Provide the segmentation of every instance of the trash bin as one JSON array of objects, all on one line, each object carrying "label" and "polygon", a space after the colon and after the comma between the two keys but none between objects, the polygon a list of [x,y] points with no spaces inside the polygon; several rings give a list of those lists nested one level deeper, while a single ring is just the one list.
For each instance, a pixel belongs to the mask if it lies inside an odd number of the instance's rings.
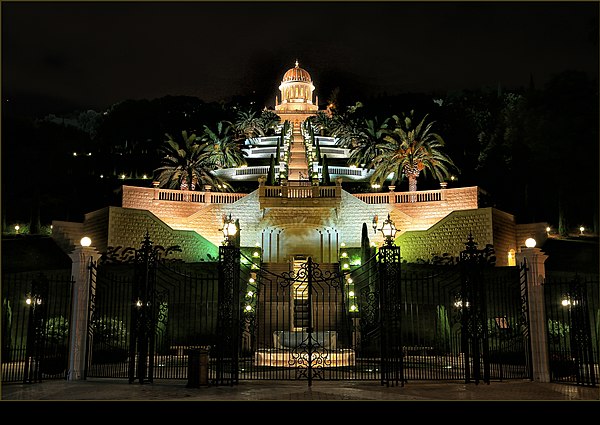
[{"label": "trash bin", "polygon": [[208,379],[208,369],[209,349],[205,348],[192,348],[188,350],[188,381],[186,387],[191,388],[198,388],[201,386],[206,386],[209,384]]}]

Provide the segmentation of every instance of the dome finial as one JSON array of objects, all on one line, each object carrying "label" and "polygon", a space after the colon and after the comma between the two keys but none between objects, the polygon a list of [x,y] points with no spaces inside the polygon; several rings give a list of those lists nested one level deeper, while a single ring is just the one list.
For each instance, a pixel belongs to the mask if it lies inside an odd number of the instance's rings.
[{"label": "dome finial", "polygon": [[298,68],[299,67],[299,63],[297,59],[296,59],[295,63],[295,67]]}]

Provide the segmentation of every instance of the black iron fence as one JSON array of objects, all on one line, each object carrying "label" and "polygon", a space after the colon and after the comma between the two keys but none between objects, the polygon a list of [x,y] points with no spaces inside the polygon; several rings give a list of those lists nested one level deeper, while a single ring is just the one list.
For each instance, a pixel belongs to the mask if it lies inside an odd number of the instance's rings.
[{"label": "black iron fence", "polygon": [[544,283],[544,293],[547,322],[547,331],[550,371],[552,381],[594,386],[598,383],[599,373],[600,315],[599,284],[598,275],[564,276],[559,276],[548,274]]},{"label": "black iron fence", "polygon": [[[399,247],[384,247],[375,255],[355,260],[341,254],[341,263],[315,264],[309,256],[295,256],[287,263],[262,263],[260,250],[221,246],[219,262],[190,264],[167,259],[163,247],[154,247],[147,235],[140,249],[127,248],[90,266],[90,289],[86,377],[120,378],[148,383],[157,378],[190,379],[190,354],[200,349],[210,358],[204,369],[207,381],[219,385],[234,384],[241,380],[315,380],[374,380],[390,386],[421,380],[482,381],[531,378],[531,365],[525,269],[521,267],[487,267],[480,251],[474,249],[458,263],[448,265],[400,264]],[[3,382],[34,382],[44,378],[66,377],[72,281],[68,273],[61,277],[42,275],[3,276]],[[595,382],[598,362],[598,310],[596,286],[570,282],[553,284],[550,280],[546,285],[552,370],[570,365],[573,375],[552,374],[554,379]],[[556,293],[571,303],[568,308],[555,309]]]},{"label": "black iron fence", "polygon": [[[147,234],[140,249],[113,250],[90,268],[89,320],[85,377],[121,378],[142,383],[160,379],[190,379],[190,373],[199,373],[200,368],[190,369],[193,354],[202,351],[209,358],[201,372],[206,374],[206,382],[228,386],[243,380],[319,380],[374,380],[390,386],[418,380],[452,380],[470,382],[532,378],[526,273],[525,267],[492,267],[486,263],[486,250],[477,250],[471,238],[459,260],[446,265],[400,263],[400,247],[387,246],[350,258],[346,251],[340,253],[340,263],[315,263],[311,257],[298,255],[286,263],[263,263],[260,250],[227,245],[220,248],[218,262],[185,263],[167,258],[170,249],[154,246]],[[69,272],[2,274],[2,382],[38,382],[44,379],[63,379],[67,376],[73,282]],[[597,384],[600,311],[598,299],[598,277],[556,278],[550,275],[544,284],[551,372],[553,381],[592,385]]]},{"label": "black iron fence", "polygon": [[91,266],[90,318],[89,323],[87,377],[123,378],[130,381],[151,382],[156,378],[177,379],[188,379],[188,356],[191,350],[198,349],[209,350],[216,346],[217,335],[218,281],[217,263],[183,263],[160,257],[161,247],[153,247],[148,238],[139,251],[129,247],[120,253]]},{"label": "black iron fence", "polygon": [[28,273],[2,274],[2,353],[2,382],[18,382],[31,383],[49,379],[67,379],[72,293],[73,283],[70,270]]}]

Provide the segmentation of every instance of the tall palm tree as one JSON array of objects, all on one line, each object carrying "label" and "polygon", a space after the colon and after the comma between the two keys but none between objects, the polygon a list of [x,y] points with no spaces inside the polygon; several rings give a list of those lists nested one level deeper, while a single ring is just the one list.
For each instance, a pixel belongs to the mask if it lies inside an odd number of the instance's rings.
[{"label": "tall palm tree", "polygon": [[188,182],[198,181],[201,184],[209,184],[215,186],[219,185],[223,186],[224,182],[212,173],[213,166],[210,160],[211,152],[206,149],[206,145],[198,143],[198,138],[195,133],[188,136],[187,131],[182,131],[182,141],[175,140],[170,134],[166,134],[167,138],[164,145],[160,149],[161,153],[164,155],[160,167],[155,170],[156,175],[161,187],[175,188],[179,188],[184,179]]},{"label": "tall palm tree", "polygon": [[241,145],[236,139],[230,131],[232,126],[229,122],[221,121],[217,123],[216,131],[211,130],[208,126],[204,125],[204,131],[202,137],[202,141],[206,144],[206,148],[210,153],[209,162],[217,168],[224,168],[235,167],[247,164],[245,157],[246,153],[241,149]]},{"label": "tall palm tree", "polygon": [[384,136],[383,141],[375,148],[380,151],[370,164],[375,170],[371,178],[372,182],[382,183],[387,177],[393,173],[392,183],[394,184],[405,175],[409,180],[409,192],[417,191],[417,179],[422,171],[424,175],[431,173],[437,180],[442,181],[450,176],[450,168],[455,167],[453,162],[441,149],[444,145],[444,140],[440,135],[432,131],[434,122],[426,123],[427,114],[417,126],[413,128],[412,112],[403,118],[393,115],[396,125],[392,132]]}]

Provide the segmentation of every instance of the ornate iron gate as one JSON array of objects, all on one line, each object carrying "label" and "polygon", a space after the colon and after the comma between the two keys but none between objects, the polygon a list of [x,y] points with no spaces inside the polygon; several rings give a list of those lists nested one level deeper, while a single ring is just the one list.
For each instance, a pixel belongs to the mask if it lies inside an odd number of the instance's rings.
[{"label": "ornate iron gate", "polygon": [[397,309],[399,293],[397,289],[400,267],[398,247],[380,251],[379,257],[373,257],[356,270],[340,271],[338,264],[317,264],[308,256],[297,255],[287,264],[261,264],[258,251],[253,258],[242,255],[240,281],[242,319],[240,323],[241,335],[239,371],[240,379],[305,379],[310,386],[313,380],[379,380],[386,385],[398,385],[402,380],[402,356]]},{"label": "ornate iron gate", "polygon": [[114,265],[115,277],[93,265],[90,301],[90,344],[87,376],[122,377],[132,381],[151,382],[156,378],[188,378],[188,354],[192,348],[209,351],[208,380],[215,385],[233,385],[244,379],[306,380],[310,386],[314,380],[373,380],[385,385],[401,385],[410,380],[459,380],[489,383],[493,379],[531,378],[525,273],[522,267],[488,267],[489,250],[478,250],[471,239],[460,260],[451,266],[400,264],[400,247],[382,246],[378,253],[355,267],[315,263],[309,256],[296,256],[288,263],[262,263],[259,250],[242,253],[235,245],[220,246],[218,263],[187,264],[160,260],[163,247],[154,247],[147,234],[140,249],[126,248],[126,264]]}]

